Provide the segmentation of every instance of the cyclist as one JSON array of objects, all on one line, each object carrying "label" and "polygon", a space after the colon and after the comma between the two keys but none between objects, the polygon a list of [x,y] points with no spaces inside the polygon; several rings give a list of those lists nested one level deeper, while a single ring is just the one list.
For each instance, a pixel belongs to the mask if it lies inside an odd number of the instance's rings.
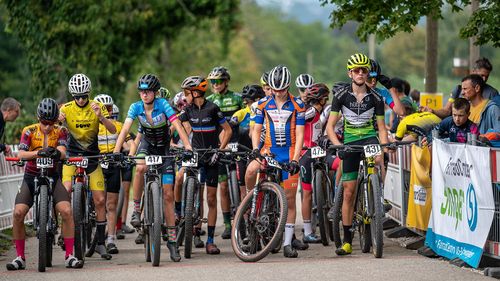
[{"label": "cyclist", "polygon": [[299,92],[299,95],[303,102],[306,103],[306,96],[305,89],[314,84],[314,79],[311,75],[307,74],[300,74],[296,79],[295,84]]},{"label": "cyclist", "polygon": [[[244,107],[243,101],[241,95],[229,90],[228,87],[230,79],[230,75],[228,71],[225,67],[220,66],[214,67],[207,77],[212,87],[213,94],[207,97],[207,99],[219,107],[228,122],[229,122],[234,113]],[[230,198],[229,199],[227,174],[225,165],[221,164],[219,167],[219,183],[221,188],[220,193],[221,198],[220,203],[223,215],[223,219],[225,227],[224,231],[221,235],[222,239],[230,239],[231,227]],[[231,126],[232,130],[232,138],[228,141],[235,144],[238,140],[238,126]]]},{"label": "cyclist", "polygon": [[[341,144],[335,132],[335,125],[340,117],[338,113],[342,112],[344,120],[344,144],[353,144],[358,145],[375,144],[380,143],[389,143],[384,121],[384,104],[380,95],[366,85],[369,71],[371,66],[368,57],[360,53],[352,55],[347,62],[348,75],[351,79],[351,84],[336,91],[336,93],[333,98],[331,111],[326,128],[329,139],[335,145]],[[341,153],[338,155],[343,159],[342,176],[344,192],[344,196],[342,210],[342,221],[344,232],[344,242],[342,246],[335,251],[339,255],[352,254],[352,234],[351,230],[353,217],[356,183],[360,160],[361,156],[360,152]],[[374,122],[378,125],[378,135],[379,139],[377,139],[377,132]]]},{"label": "cyclist", "polygon": [[[192,132],[192,143],[194,148],[202,149],[211,148],[225,148],[231,137],[232,131],[224,115],[217,105],[204,97],[208,84],[205,78],[198,76],[190,76],[183,81],[181,87],[189,104],[181,113],[179,117],[188,132]],[[215,225],[217,218],[217,196],[218,174],[219,170],[217,160],[218,154],[216,153],[209,159],[199,159],[200,167],[204,169],[205,173],[205,180],[207,188],[208,220],[208,228],[206,248],[206,253],[213,255],[221,253],[214,242]],[[219,143],[218,133],[218,129],[222,129],[221,139]],[[199,237],[199,232],[194,234]]]},{"label": "cyclist", "polygon": [[[386,105],[387,105],[392,109],[395,114],[400,116],[404,114],[404,109],[399,97],[395,92],[387,90],[391,88],[390,79],[383,75],[380,64],[374,59],[370,59],[370,70],[367,81],[367,86],[376,91],[383,99]],[[387,85],[388,88],[381,88],[376,87],[379,79],[384,82],[384,87]]]},{"label": "cyclist", "polygon": [[[66,152],[70,156],[92,156],[99,155],[98,142],[98,138],[99,124],[103,124],[110,133],[115,133],[116,129],[114,123],[108,118],[109,114],[105,106],[100,103],[90,99],[91,81],[85,74],[75,74],[70,79],[68,85],[69,91],[74,99],[61,107],[60,112],[59,121],[65,121],[70,134]],[[106,202],[103,172],[96,159],[90,159],[86,170],[89,180],[89,187],[92,191],[92,197],[97,215],[96,218],[96,230],[97,244],[96,251],[105,259],[111,258],[105,247],[106,211],[105,200]],[[62,181],[67,190],[71,190],[72,178],[76,170],[76,166],[64,165]]]},{"label": "cyclist", "polygon": [[[184,143],[187,150],[191,150],[188,137],[176,115],[167,100],[160,98],[156,98],[157,93],[161,87],[159,79],[154,75],[150,74],[145,74],[138,79],[137,87],[141,100],[131,105],[114,149],[114,153],[119,153],[129,131],[135,119],[139,120],[141,131],[141,141],[137,150],[136,156],[159,155],[167,155],[169,150],[170,140],[170,124],[175,127]],[[172,159],[165,159],[162,169],[162,179],[164,199],[164,209],[167,228],[168,241],[167,246],[170,252],[170,257],[172,261],[177,262],[181,260],[176,243],[176,230],[175,223],[173,191],[174,173],[174,164]],[[140,202],[142,193],[144,176],[147,169],[144,160],[137,160],[136,173],[133,182],[134,209],[131,221],[131,225],[135,227],[140,227]]]},{"label": "cyclist", "polygon": [[433,128],[440,124],[441,120],[438,116],[430,112],[415,112],[415,110],[411,103],[404,99],[402,102],[405,109],[405,114],[401,116],[401,120],[397,128],[395,135],[395,139],[398,141],[413,141],[417,140],[418,136],[426,137],[430,137],[430,134]]},{"label": "cyclist", "polygon": [[[260,133],[265,119],[266,121],[266,130],[262,153],[272,153],[279,162],[290,162],[290,172],[282,172],[282,179],[287,198],[288,206],[288,215],[285,228],[284,247],[284,257],[294,258],[298,256],[296,249],[292,247],[292,241],[294,233],[296,208],[295,201],[298,179],[299,166],[298,162],[302,148],[304,137],[304,105],[300,99],[292,96],[288,91],[290,86],[291,74],[286,66],[278,65],[270,71],[268,81],[273,93],[274,94],[260,100],[256,111],[255,122],[255,127],[252,136],[252,146],[254,150],[259,150],[260,146]],[[254,172],[247,170],[246,180],[247,186],[254,186],[256,178]]]},{"label": "cyclist", "polygon": [[[305,95],[302,99],[307,105],[307,109],[305,115],[304,142],[304,147],[313,147],[318,145],[318,140],[323,136],[323,128],[326,122],[326,119],[322,119],[321,117],[326,105],[330,91],[325,84],[313,84],[304,90]],[[312,191],[312,173],[311,166],[312,160],[310,150],[303,152],[299,162],[301,167],[300,176],[303,193],[302,204],[302,211],[304,230],[303,243],[319,243],[322,239],[312,232],[311,217]]]},{"label": "cyclist", "polygon": [[[64,159],[66,155],[66,149],[68,133],[66,128],[56,125],[59,115],[59,109],[55,100],[49,98],[45,98],[38,104],[37,111],[38,123],[25,127],[22,133],[19,148],[19,157],[23,159],[32,159],[26,165],[23,181],[15,200],[15,206],[13,214],[13,240],[16,247],[17,257],[11,262],[6,265],[8,270],[20,270],[25,269],[26,265],[25,256],[25,239],[24,218],[34,203],[33,195],[35,186],[35,178],[41,174],[37,168],[34,159],[38,157],[49,157],[56,160]],[[48,172],[48,176],[54,180],[53,193],[54,208],[61,214],[63,222],[62,229],[62,233],[64,237],[65,251],[65,265],[69,268],[81,268],[84,263],[73,256],[74,236],[74,226],[69,194],[62,184],[60,179],[60,175],[57,168],[53,168]]]},{"label": "cyclist", "polygon": [[[252,147],[252,144],[250,132],[250,127],[252,112],[251,108],[253,104],[265,96],[265,94],[261,86],[257,85],[246,85],[242,90],[242,95],[243,101],[246,106],[242,109],[233,114],[230,123],[232,125],[239,125],[239,138],[238,143],[247,147]],[[238,167],[238,171],[240,190],[241,199],[243,199],[246,192],[245,178],[246,168],[247,163],[242,161],[237,162]]]},{"label": "cyclist", "polygon": [[[121,188],[121,168],[115,164],[110,164],[104,163],[100,165],[104,173],[107,196],[106,202],[107,210],[108,232],[106,247],[109,254],[118,254],[118,249],[116,244],[117,206],[120,188]],[[99,149],[101,154],[112,154],[115,146],[118,135],[120,132],[122,127],[122,123],[110,117],[116,128],[116,133],[111,133],[106,129],[104,125],[100,124],[99,128],[98,141]],[[95,97],[95,101],[102,103],[109,112],[113,112],[113,107],[114,103],[112,97],[106,94],[100,94]],[[126,141],[129,146],[134,144],[132,140],[131,141],[130,135],[128,135]]]}]

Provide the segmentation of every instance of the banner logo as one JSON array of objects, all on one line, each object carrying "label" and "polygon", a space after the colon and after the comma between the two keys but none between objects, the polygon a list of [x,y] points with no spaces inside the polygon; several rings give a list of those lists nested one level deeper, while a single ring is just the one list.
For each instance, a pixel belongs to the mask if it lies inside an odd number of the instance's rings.
[{"label": "banner logo", "polygon": [[475,231],[476,227],[477,227],[478,213],[477,198],[476,193],[472,184],[469,184],[467,191],[466,198],[467,209],[466,207],[468,225],[471,231]]},{"label": "banner logo", "polygon": [[462,220],[462,210],[464,199],[464,194],[463,190],[459,190],[449,187],[445,187],[444,194],[445,199],[446,197],[446,202],[441,203],[440,212],[442,215],[446,215],[455,219],[456,221],[455,226],[455,230],[457,229],[458,225]]}]

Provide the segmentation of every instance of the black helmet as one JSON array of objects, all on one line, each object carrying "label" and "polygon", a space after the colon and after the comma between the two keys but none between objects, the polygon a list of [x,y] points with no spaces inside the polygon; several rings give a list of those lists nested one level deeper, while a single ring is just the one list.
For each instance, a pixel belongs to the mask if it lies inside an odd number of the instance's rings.
[{"label": "black helmet", "polygon": [[39,119],[39,120],[50,121],[57,121],[57,120],[59,116],[59,108],[57,103],[54,99],[50,98],[44,98],[39,104],[37,108],[37,115]]},{"label": "black helmet", "polygon": [[138,91],[139,90],[146,90],[157,91],[160,89],[161,85],[159,80],[155,75],[151,74],[144,74],[139,80],[137,84]]},{"label": "black helmet", "polygon": [[266,96],[265,95],[265,94],[262,87],[258,85],[246,85],[242,90],[242,98],[245,99],[258,100]]},{"label": "black helmet", "polygon": [[377,61],[373,59],[370,59],[370,63],[371,67],[370,68],[369,77],[376,77],[380,76],[382,72],[381,69],[381,68]]}]

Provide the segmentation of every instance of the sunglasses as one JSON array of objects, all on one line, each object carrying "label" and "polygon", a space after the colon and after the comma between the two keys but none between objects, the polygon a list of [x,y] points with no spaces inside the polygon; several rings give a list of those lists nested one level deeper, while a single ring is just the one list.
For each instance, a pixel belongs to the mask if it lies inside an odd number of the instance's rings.
[{"label": "sunglasses", "polygon": [[304,88],[300,87],[297,89],[301,92],[303,92],[308,88]]},{"label": "sunglasses", "polygon": [[376,82],[377,80],[377,78],[375,77],[369,77],[368,79],[367,77],[367,82],[370,83]]},{"label": "sunglasses", "polygon": [[226,80],[222,79],[210,79],[210,83],[213,84],[221,84]]},{"label": "sunglasses", "polygon": [[56,123],[53,121],[52,121],[40,120],[40,123],[46,126],[52,126]]},{"label": "sunglasses", "polygon": [[350,71],[357,74],[366,74],[368,73],[368,69],[366,68],[355,68]]},{"label": "sunglasses", "polygon": [[80,95],[78,96],[73,96],[74,100],[83,100],[81,99],[85,100],[89,98],[89,96],[87,95]]}]

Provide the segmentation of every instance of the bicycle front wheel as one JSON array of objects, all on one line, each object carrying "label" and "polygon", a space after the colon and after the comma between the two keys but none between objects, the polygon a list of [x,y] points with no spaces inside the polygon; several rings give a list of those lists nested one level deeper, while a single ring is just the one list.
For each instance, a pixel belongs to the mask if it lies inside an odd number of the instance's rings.
[{"label": "bicycle front wheel", "polygon": [[85,256],[86,244],[87,244],[86,237],[84,215],[85,197],[82,183],[77,182],[73,186],[72,202],[74,223],[75,229],[74,240],[74,249],[75,257],[80,260],[84,261]]},{"label": "bicycle front wheel", "polygon": [[264,182],[258,188],[260,189],[257,195],[254,214],[251,214],[254,197],[254,192],[250,192],[243,200],[235,216],[232,229],[231,242],[233,250],[239,259],[246,262],[256,262],[268,255],[271,250],[277,247],[283,233],[287,217],[287,202],[285,192],[278,184],[270,182]]},{"label": "bicycle front wheel", "polygon": [[383,218],[385,214],[383,207],[383,196],[380,184],[378,175],[373,174],[369,176],[368,184],[369,196],[370,198],[369,203],[371,203],[370,209],[372,217],[370,226],[371,234],[372,249],[373,253],[376,258],[381,258],[383,254]]},{"label": "bicycle front wheel", "polygon": [[163,217],[161,212],[162,208],[161,205],[163,201],[161,194],[161,188],[158,183],[158,182],[154,181],[150,183],[150,190],[152,194],[153,208],[152,233],[152,237],[150,237],[152,244],[151,243],[152,261],[152,266],[158,266],[160,261],[161,232],[162,217]]},{"label": "bicycle front wheel", "polygon": [[371,220],[368,214],[368,210],[365,201],[365,195],[364,190],[365,186],[363,183],[359,183],[357,189],[357,200],[355,214],[356,225],[358,225],[358,229],[359,235],[360,245],[362,253],[369,253],[371,246],[371,225],[370,227]]},{"label": "bicycle front wheel", "polygon": [[185,258],[191,258],[192,250],[194,227],[194,197],[196,181],[194,177],[189,176],[186,180],[185,185],[186,191],[184,219],[184,239],[185,237],[184,246],[184,254]]},{"label": "bicycle front wheel", "polygon": [[39,203],[39,209],[38,216],[39,214],[38,229],[39,255],[38,264],[38,272],[45,272],[47,263],[47,258],[48,230],[47,224],[48,222],[48,189],[47,185],[40,186]]}]

